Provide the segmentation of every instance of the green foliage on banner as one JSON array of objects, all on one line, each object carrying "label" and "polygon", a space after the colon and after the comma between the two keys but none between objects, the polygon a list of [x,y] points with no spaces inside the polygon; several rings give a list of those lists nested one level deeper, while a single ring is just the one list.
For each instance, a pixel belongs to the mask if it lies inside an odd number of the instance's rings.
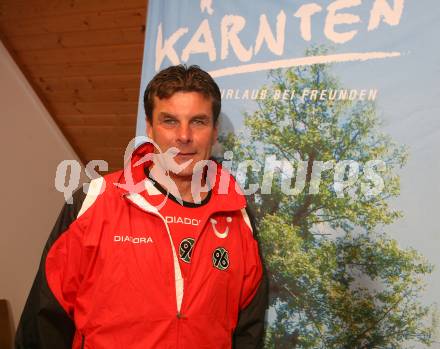
[{"label": "green foliage on banner", "polygon": [[[381,132],[375,104],[371,101],[321,100],[297,96],[289,100],[276,100],[269,98],[260,101],[258,110],[246,116],[245,123],[248,133],[238,137],[230,134],[222,140],[225,150],[232,150],[236,163],[248,158],[257,161],[263,170],[268,153],[276,156],[276,160],[287,159],[300,171],[302,164],[305,175],[304,187],[293,195],[286,195],[279,184],[286,178],[278,174],[270,187],[270,195],[258,191],[250,196],[250,204],[256,213],[259,236],[271,283],[271,307],[266,339],[266,348],[329,348],[333,349],[402,348],[408,340],[431,344],[437,317],[431,308],[422,304],[419,299],[425,285],[424,278],[432,272],[432,266],[415,250],[402,248],[384,232],[386,226],[402,217],[402,213],[392,208],[388,200],[399,195],[400,185],[398,171],[406,162],[407,152]],[[287,70],[271,71],[271,85],[262,87],[271,90],[341,90],[340,82],[330,73],[328,65],[321,64]],[[345,160],[356,161],[361,167],[371,160],[382,160],[387,165],[378,172],[383,181],[383,189],[374,195],[363,189],[374,187],[371,179],[360,175],[337,197],[334,172],[336,164]],[[319,185],[312,180],[317,161],[331,165],[333,170],[326,170],[321,173]],[[246,185],[250,183],[263,183],[263,171],[248,171]],[[326,53],[322,48],[314,48],[307,53],[313,55]]]}]

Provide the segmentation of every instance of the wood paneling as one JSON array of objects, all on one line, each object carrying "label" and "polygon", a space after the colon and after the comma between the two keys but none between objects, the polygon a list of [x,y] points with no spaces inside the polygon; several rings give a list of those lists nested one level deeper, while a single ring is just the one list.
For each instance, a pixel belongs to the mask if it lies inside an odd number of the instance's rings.
[{"label": "wood paneling", "polygon": [[53,103],[60,102],[70,102],[73,100],[80,102],[109,102],[107,101],[116,102],[137,102],[139,97],[138,95],[139,93],[138,89],[126,88],[121,88],[119,89],[106,90],[102,89],[76,89],[57,91],[46,91],[49,97]]},{"label": "wood paneling", "polygon": [[[85,76],[81,77],[68,77],[66,78],[62,76],[58,77],[54,77],[46,78],[40,77],[34,82],[44,91],[57,92],[87,89],[93,89],[102,91],[118,89],[135,88],[139,89],[140,83],[140,75],[107,75],[105,76],[93,76],[89,77]],[[46,96],[50,98],[50,95]],[[108,99],[110,102],[111,98]]]},{"label": "wood paneling", "polygon": [[146,0],[2,0],[0,4],[0,36],[57,123],[78,154],[85,163],[93,159],[103,159],[108,162],[110,171],[122,167],[124,151],[128,143],[135,135],[135,130],[144,40],[146,11],[147,5]]},{"label": "wood paneling", "polygon": [[92,13],[88,13],[72,15],[56,15],[51,17],[39,16],[31,18],[18,18],[2,20],[2,28],[5,35],[11,37],[29,35],[34,35],[52,33],[58,34],[72,32],[88,32],[96,30],[126,28],[143,28],[145,24],[145,13],[143,8],[138,9],[113,11],[107,11]]},{"label": "wood paneling", "polygon": [[103,11],[122,10],[136,8],[146,8],[146,0],[58,0],[3,0],[0,4],[0,19],[25,18],[32,18],[40,16],[46,16],[51,17],[63,15],[73,15],[86,12],[89,13],[99,13]]},{"label": "wood paneling", "polygon": [[136,102],[82,102],[77,101],[73,102],[53,102],[52,104],[54,112],[62,118],[62,115],[69,114],[67,115],[78,114],[107,114],[111,113],[118,114],[133,114],[137,113],[137,109],[138,103]]},{"label": "wood paneling", "polygon": [[93,76],[109,75],[113,76],[124,75],[136,75],[139,77],[141,73],[141,66],[139,60],[132,60],[130,61],[121,61],[77,63],[70,63],[52,64],[40,65],[29,62],[29,65],[24,64],[23,68],[39,77],[64,77],[62,78],[70,77]]},{"label": "wood paneling", "polygon": [[136,28],[127,28],[104,30],[97,30],[89,33],[86,37],[83,32],[48,33],[46,34],[26,35],[14,38],[15,43],[15,49],[18,51],[45,50],[71,48],[80,48],[98,46],[114,46],[128,44],[139,44],[142,40],[144,36],[144,28],[134,27]]},{"label": "wood paneling", "polygon": [[34,50],[16,51],[21,60],[29,64],[31,62],[37,64],[55,64],[64,63],[68,55],[70,63],[81,63],[106,61],[133,60],[142,55],[143,51],[143,44],[132,44],[130,45],[104,46],[94,47],[67,48],[40,50]]},{"label": "wood paneling", "polygon": [[78,114],[73,115],[64,115],[60,121],[62,127],[71,126],[69,127],[78,126],[95,126],[110,125],[118,127],[119,126],[130,126],[134,129],[136,121],[136,116],[132,114],[122,114],[118,115],[112,114],[102,114],[96,115],[90,114],[84,115]]},{"label": "wood paneling", "polygon": [[86,139],[94,141],[96,138],[96,131],[99,130],[100,134],[106,137],[107,139],[114,136],[114,140],[124,140],[128,137],[132,137],[133,126],[103,126],[101,125],[93,126],[87,125],[89,126],[67,126],[64,128],[67,133],[74,133],[76,138]]}]

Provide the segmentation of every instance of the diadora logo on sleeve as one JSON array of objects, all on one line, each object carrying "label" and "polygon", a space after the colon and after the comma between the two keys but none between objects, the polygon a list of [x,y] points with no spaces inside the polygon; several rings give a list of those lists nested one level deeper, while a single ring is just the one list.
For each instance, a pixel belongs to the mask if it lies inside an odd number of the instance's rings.
[{"label": "diadora logo on sleeve", "polygon": [[147,244],[152,243],[154,242],[151,236],[139,236],[121,235],[114,235],[113,240],[113,242],[118,243],[123,243],[142,244]]},{"label": "diadora logo on sleeve", "polygon": [[166,216],[165,219],[167,223],[171,223],[188,225],[197,226],[201,223],[201,220],[197,219],[190,218],[186,217],[174,216]]}]

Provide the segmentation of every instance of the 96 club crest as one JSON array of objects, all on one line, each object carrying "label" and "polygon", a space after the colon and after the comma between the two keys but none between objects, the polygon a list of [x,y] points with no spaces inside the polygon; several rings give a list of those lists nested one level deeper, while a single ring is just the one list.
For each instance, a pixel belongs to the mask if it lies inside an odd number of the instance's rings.
[{"label": "96 club crest", "polygon": [[229,256],[228,252],[225,248],[221,247],[217,247],[213,252],[212,258],[213,266],[218,269],[221,270],[226,270],[229,266]]}]

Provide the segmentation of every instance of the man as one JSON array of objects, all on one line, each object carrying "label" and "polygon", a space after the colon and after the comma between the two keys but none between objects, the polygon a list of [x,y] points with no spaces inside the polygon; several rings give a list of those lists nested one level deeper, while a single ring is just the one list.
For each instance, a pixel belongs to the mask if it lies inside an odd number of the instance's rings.
[{"label": "man", "polygon": [[246,210],[245,198],[236,188],[234,179],[218,164],[207,162],[217,135],[217,122],[221,107],[219,88],[208,74],[196,66],[174,66],[159,72],[148,85],[144,98],[147,121],[147,133],[151,141],[135,149],[125,169],[93,180],[86,195],[79,191],[74,194],[74,204],[64,206],[44,250],[40,267],[21,318],[16,338],[16,348],[76,348],[102,349],[193,348],[261,348],[265,309],[267,305],[267,287],[257,246]]}]

